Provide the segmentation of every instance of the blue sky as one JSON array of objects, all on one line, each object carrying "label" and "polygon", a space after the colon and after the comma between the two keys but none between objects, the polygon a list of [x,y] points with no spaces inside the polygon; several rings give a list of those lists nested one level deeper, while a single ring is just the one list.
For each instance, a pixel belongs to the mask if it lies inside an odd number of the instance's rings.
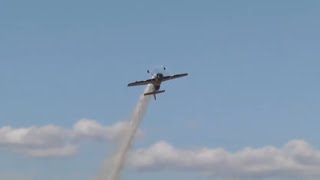
[{"label": "blue sky", "polygon": [[[302,139],[316,148],[320,147],[318,140],[319,135],[320,97],[319,72],[320,14],[320,2],[316,1],[208,1],[126,1],[119,2],[105,1],[56,1],[48,2],[32,1],[1,1],[0,6],[0,104],[0,117],[1,127],[8,126],[15,128],[39,127],[51,124],[68,129],[82,118],[92,119],[105,127],[128,119],[144,87],[126,88],[127,83],[148,78],[146,70],[165,65],[170,74],[188,72],[189,77],[166,83],[161,86],[167,92],[158,96],[158,100],[150,104],[148,112],[141,126],[144,136],[135,143],[135,148],[146,148],[161,140],[181,149],[214,148],[220,147],[231,152],[238,151],[246,147],[258,148],[270,145],[280,147],[294,139]],[[2,143],[0,153],[2,177],[26,175],[33,179],[88,179],[96,174],[108,152],[113,147],[111,142],[82,142],[78,152],[75,156],[60,158],[35,158],[23,155]],[[193,173],[173,170],[145,172],[128,168],[122,179],[215,179],[197,172]]]}]

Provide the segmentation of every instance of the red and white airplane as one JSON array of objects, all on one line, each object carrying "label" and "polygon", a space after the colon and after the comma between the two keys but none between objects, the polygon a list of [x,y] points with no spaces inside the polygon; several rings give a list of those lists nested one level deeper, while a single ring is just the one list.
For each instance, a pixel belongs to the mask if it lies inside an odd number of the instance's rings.
[{"label": "red and white airplane", "polygon": [[[153,95],[153,96],[156,101],[156,94],[162,93],[166,91],[164,90],[159,90],[160,88],[161,83],[165,81],[174,79],[186,76],[188,75],[188,73],[178,74],[170,76],[164,76],[163,73],[159,73],[153,74],[148,70],[147,72],[151,74],[153,78],[152,79],[148,79],[144,81],[139,81],[133,82],[128,84],[128,88],[130,86],[135,86],[144,85],[153,84],[153,91],[144,94],[145,96],[149,95]],[[163,66],[163,70],[166,70],[165,66],[164,68]]]}]

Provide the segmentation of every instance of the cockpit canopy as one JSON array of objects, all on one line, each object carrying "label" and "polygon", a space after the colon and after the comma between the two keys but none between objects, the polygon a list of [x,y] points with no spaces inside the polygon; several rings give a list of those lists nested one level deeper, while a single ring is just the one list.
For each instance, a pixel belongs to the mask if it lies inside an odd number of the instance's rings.
[{"label": "cockpit canopy", "polygon": [[164,77],[162,73],[157,73],[156,78],[158,79],[162,79]]}]

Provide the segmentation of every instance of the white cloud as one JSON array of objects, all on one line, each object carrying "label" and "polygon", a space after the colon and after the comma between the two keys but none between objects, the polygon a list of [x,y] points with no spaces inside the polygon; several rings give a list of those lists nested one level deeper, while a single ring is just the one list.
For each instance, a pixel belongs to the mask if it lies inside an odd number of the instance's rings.
[{"label": "white cloud", "polygon": [[63,129],[56,126],[51,125],[47,125],[47,126],[40,127],[18,128],[16,129],[9,126],[7,126],[0,128],[0,145],[3,146],[9,146],[7,145],[16,146],[52,146],[61,144],[64,140],[64,138],[66,135],[66,131]]},{"label": "white cloud", "polygon": [[20,149],[19,151],[25,154],[33,157],[37,157],[41,158],[46,157],[63,157],[70,156],[74,155],[77,151],[77,146],[75,145],[65,145],[60,147],[59,147],[41,148],[34,149],[30,148],[24,149]]},{"label": "white cloud", "polygon": [[125,130],[129,123],[125,122],[119,122],[113,125],[108,127],[104,127],[99,124],[95,121],[86,119],[83,119],[74,124],[72,134],[74,139],[85,139],[106,140],[113,140],[119,138],[121,135]]},{"label": "white cloud", "polygon": [[74,155],[77,151],[77,143],[84,140],[114,140],[118,138],[125,130],[128,124],[123,122],[117,123],[111,126],[103,126],[95,121],[87,119],[82,119],[74,124],[73,128],[69,129],[64,128],[53,125],[48,125],[40,127],[33,126],[26,128],[14,128],[10,126],[7,126],[0,128],[0,147],[14,150],[14,151],[35,157],[61,157]]},{"label": "white cloud", "polygon": [[181,171],[193,171],[224,179],[260,179],[276,177],[293,179],[292,177],[305,179],[308,177],[312,177],[316,179],[320,179],[320,151],[315,149],[303,140],[292,140],[280,148],[269,146],[253,149],[255,148],[245,148],[236,152],[229,152],[221,148],[212,149],[204,148],[193,150],[186,150],[176,148],[164,141],[159,142],[146,149],[141,149],[131,153],[129,164],[138,170],[147,171],[172,170]]}]

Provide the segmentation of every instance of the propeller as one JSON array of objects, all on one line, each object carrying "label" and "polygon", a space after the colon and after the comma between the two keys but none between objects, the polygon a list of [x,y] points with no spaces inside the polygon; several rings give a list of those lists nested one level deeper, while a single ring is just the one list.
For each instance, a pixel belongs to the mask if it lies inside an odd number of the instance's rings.
[{"label": "propeller", "polygon": [[153,71],[147,70],[147,73],[152,75],[154,78],[156,74],[161,73],[165,75],[169,75],[168,71],[165,71],[168,69],[164,66],[162,64],[159,68],[159,65],[158,68],[153,69],[155,70],[151,70]]},{"label": "propeller", "polygon": [[155,77],[155,74],[152,73],[148,70],[147,69],[147,73],[152,75],[152,77]]}]

